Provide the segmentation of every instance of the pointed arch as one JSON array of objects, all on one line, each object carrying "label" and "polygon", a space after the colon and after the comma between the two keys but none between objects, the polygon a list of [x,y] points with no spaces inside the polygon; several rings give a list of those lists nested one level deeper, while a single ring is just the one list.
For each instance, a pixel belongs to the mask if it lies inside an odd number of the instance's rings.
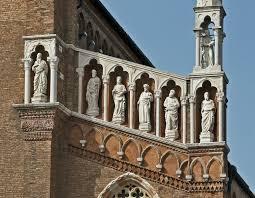
[{"label": "pointed arch", "polygon": [[190,165],[190,173],[193,174],[193,170],[194,166],[196,163],[196,162],[200,163],[201,166],[203,170],[203,174],[206,174],[206,167],[204,162],[200,157],[196,157],[195,160],[194,158]]},{"label": "pointed arch", "polygon": [[[108,184],[104,189],[99,195],[98,198],[106,198],[104,197],[110,198],[114,197],[114,195],[120,192],[122,192],[123,189],[126,190],[125,188],[128,184],[129,185],[143,192],[143,193],[147,195],[143,197],[147,198],[145,197],[152,198],[160,198],[155,190],[147,181],[140,177],[132,173],[128,172],[118,177]],[[131,192],[126,192],[129,193]]]},{"label": "pointed arch", "polygon": [[122,139],[117,135],[112,133],[109,134],[105,137],[103,141],[103,146],[104,144],[105,148],[108,141],[112,136],[113,138],[114,136],[115,140],[116,138],[119,143],[119,152],[121,150],[123,143]]},{"label": "pointed arch", "polygon": [[210,170],[211,166],[213,162],[216,162],[220,165],[221,169],[221,175],[223,172],[223,166],[222,161],[217,157],[215,156],[211,158],[208,162],[206,166],[206,174],[208,174]]},{"label": "pointed arch", "polygon": [[98,133],[100,137],[100,145],[103,143],[104,137],[103,133],[101,132],[102,131],[96,128],[92,128],[92,129],[88,131],[85,135],[85,138],[90,134],[94,132],[94,133]]},{"label": "pointed arch", "polygon": [[125,143],[124,143],[122,147],[122,151],[125,152],[125,150],[127,147],[129,143],[133,142],[135,144],[138,151],[138,158],[141,154],[141,145],[136,142],[133,138],[128,139]]},{"label": "pointed arch", "polygon": [[153,145],[150,145],[148,146],[142,151],[141,156],[144,160],[144,158],[147,152],[151,149],[155,150],[157,154],[158,159],[158,163],[159,162],[161,155],[161,153],[157,147]]},{"label": "pointed arch", "polygon": [[171,156],[172,156],[176,159],[177,163],[177,168],[180,168],[180,161],[177,156],[176,153],[173,152],[169,150],[167,151],[163,154],[162,155],[160,158],[160,164],[163,164],[166,159]]}]

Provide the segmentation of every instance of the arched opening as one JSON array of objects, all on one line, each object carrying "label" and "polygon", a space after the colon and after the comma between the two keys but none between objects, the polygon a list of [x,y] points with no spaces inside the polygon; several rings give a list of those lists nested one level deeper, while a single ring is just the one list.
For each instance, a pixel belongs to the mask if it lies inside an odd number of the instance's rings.
[{"label": "arched opening", "polygon": [[90,21],[87,25],[87,48],[88,50],[92,50],[93,51],[95,47],[95,43],[93,39],[94,35],[93,27]]},{"label": "arched opening", "polygon": [[[178,100],[181,105],[180,99],[181,95],[181,88],[178,86],[176,84],[173,80],[169,80],[167,83],[167,85],[162,87],[162,98],[161,113],[161,117],[163,121],[161,123],[161,132],[160,136],[163,137],[165,137],[166,122],[165,117],[165,109],[164,104],[163,106],[165,100],[169,95],[170,90],[174,90],[175,92],[175,96]],[[181,112],[181,108],[179,108],[178,111],[178,131],[179,135],[176,141],[180,141],[182,137],[182,125]]]},{"label": "arched opening", "polygon": [[[117,66],[114,71],[110,73],[110,79],[109,90],[111,90],[111,92],[109,94],[109,111],[108,111],[110,115],[107,116],[109,116],[109,120],[112,121],[114,109],[115,107],[112,91],[117,83],[117,77],[120,76],[121,78],[121,83],[125,86],[126,90],[127,90],[129,77],[128,72],[122,70],[124,69],[120,66]],[[130,109],[129,106],[129,96],[128,92],[127,92],[123,95],[125,96],[125,121],[123,124],[123,125],[127,125],[128,123],[128,110]]]},{"label": "arched opening", "polygon": [[98,198],[148,198],[159,198],[158,194],[156,192],[152,186],[145,180],[138,176],[132,173],[127,173],[125,174],[120,176],[114,180],[108,185],[105,188],[99,195]]},{"label": "arched opening", "polygon": [[[154,98],[155,84],[155,80],[148,75],[147,73],[143,73],[140,78],[136,80],[136,85],[135,102],[136,100],[135,104],[137,108],[135,108],[136,110],[134,114],[135,124],[135,128],[138,129],[139,129],[139,113],[138,109],[139,109],[137,104],[139,100],[141,94],[144,90],[144,85],[147,84],[149,85],[149,93],[150,91],[153,95],[153,100]],[[155,108],[154,102],[155,101],[151,102],[150,114],[151,128],[151,133],[155,134],[155,111],[156,113]]]},{"label": "arched opening", "polygon": [[[33,68],[33,64],[34,65],[37,58],[37,54],[40,53],[42,54],[42,60],[44,60],[47,64],[48,68],[47,79],[47,86],[46,95],[49,101],[50,91],[50,73],[49,62],[47,60],[48,56],[49,58],[49,53],[46,51],[45,50],[44,46],[40,45],[39,45],[37,46],[36,46],[35,50],[31,55],[30,57],[33,61],[32,66]],[[31,94],[33,97],[34,93],[34,89],[35,77],[35,71],[32,71],[31,74]]]},{"label": "arched opening", "polygon": [[217,125],[217,101],[216,97],[217,89],[216,87],[212,87],[210,81],[205,81],[202,85],[202,87],[198,88],[196,92],[196,131],[196,138],[195,136],[196,142],[199,142],[199,136],[202,130],[201,123],[202,119],[201,118],[201,106],[202,102],[204,99],[204,93],[206,92],[210,93],[209,94],[210,99],[214,101],[215,108],[215,112],[214,114],[215,118],[213,134],[214,134],[214,141],[217,141],[218,134],[217,133],[218,130]]},{"label": "arched opening", "polygon": [[88,107],[88,103],[86,97],[88,89],[87,90],[89,80],[92,78],[92,70],[96,70],[96,75],[100,80],[99,96],[98,100],[99,112],[98,118],[102,118],[103,106],[103,98],[102,93],[103,89],[102,84],[102,79],[103,69],[102,65],[98,64],[96,60],[94,60],[94,59],[90,61],[89,65],[86,65],[84,71],[83,88],[84,92],[83,97],[83,112],[81,112],[86,114],[86,111]]},{"label": "arched opening", "polygon": [[102,48],[103,54],[108,55],[108,45],[106,41],[107,40],[103,40]]},{"label": "arched opening", "polygon": [[101,47],[101,43],[99,31],[96,31],[95,36],[95,51],[98,52],[99,52]]}]

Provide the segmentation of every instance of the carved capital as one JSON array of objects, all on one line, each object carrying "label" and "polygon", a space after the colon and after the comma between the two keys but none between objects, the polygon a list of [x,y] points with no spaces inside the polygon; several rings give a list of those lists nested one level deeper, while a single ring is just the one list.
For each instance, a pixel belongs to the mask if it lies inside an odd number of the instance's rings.
[{"label": "carved capital", "polygon": [[82,67],[78,67],[76,70],[77,74],[78,72],[79,77],[84,77],[84,68]]},{"label": "carved capital", "polygon": [[154,94],[155,94],[155,98],[158,99],[160,99],[162,96],[162,91],[160,90],[156,90]]},{"label": "carved capital", "polygon": [[224,102],[225,100],[225,96],[224,92],[219,92],[216,94],[217,100],[217,102]]},{"label": "carved capital", "polygon": [[110,76],[109,75],[105,75],[101,78],[103,79],[103,84],[109,84],[110,80]]},{"label": "carved capital", "polygon": [[136,89],[136,84],[134,83],[129,83],[128,86],[128,90],[131,91],[135,91]]},{"label": "carved capital", "polygon": [[181,102],[182,107],[183,106],[186,106],[188,101],[188,98],[185,96],[184,96],[180,98]]},{"label": "carved capital", "polygon": [[30,70],[31,69],[32,61],[34,61],[30,58],[25,58],[23,59],[22,60],[23,64],[24,62],[24,70]]},{"label": "carved capital", "polygon": [[52,57],[48,57],[47,60],[48,61],[50,62],[50,68],[53,70],[57,70],[59,62],[59,58],[56,56]]},{"label": "carved capital", "polygon": [[194,104],[196,100],[194,96],[189,96],[189,102],[192,104]]}]

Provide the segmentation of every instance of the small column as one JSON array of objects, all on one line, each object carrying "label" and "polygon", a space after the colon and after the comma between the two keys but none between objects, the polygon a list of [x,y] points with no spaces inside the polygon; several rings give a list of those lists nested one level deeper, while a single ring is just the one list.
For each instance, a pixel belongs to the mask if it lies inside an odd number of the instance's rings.
[{"label": "small column", "polygon": [[201,67],[201,63],[200,50],[200,30],[195,30],[196,38],[196,63],[195,67]]},{"label": "small column", "polygon": [[22,60],[24,63],[25,78],[24,81],[25,81],[24,86],[24,104],[29,104],[31,99],[31,67],[32,59],[30,58],[26,58]]},{"label": "small column", "polygon": [[222,92],[218,92],[220,93],[217,93],[218,111],[218,136],[219,134],[218,139],[219,142],[223,142],[224,140],[224,123],[225,125],[224,120],[224,105],[225,107],[224,100],[225,100],[224,93]]},{"label": "small column", "polygon": [[104,94],[104,100],[103,102],[104,106],[104,110],[103,117],[104,121],[109,121],[109,86],[110,76],[108,75],[103,77]]},{"label": "small column", "polygon": [[78,92],[78,113],[82,114],[83,112],[83,84],[84,72],[84,68],[82,67],[80,67],[76,69],[76,73],[77,72],[79,77]]},{"label": "small column", "polygon": [[59,58],[55,56],[56,57],[49,57],[48,60],[50,63],[50,103],[54,103],[57,102],[57,83],[58,77],[57,79],[58,75],[57,77],[58,68]]},{"label": "small column", "polygon": [[195,113],[195,98],[194,96],[190,96],[189,98],[190,108],[190,142],[191,144],[195,143],[195,118],[194,120]]},{"label": "small column", "polygon": [[129,112],[129,127],[132,129],[134,129],[135,125],[134,127],[135,123],[134,121],[135,103],[135,83],[130,83],[128,87],[130,99],[130,104],[129,102],[130,107]]},{"label": "small column", "polygon": [[161,133],[160,135],[161,129],[161,113],[160,115],[161,107],[161,97],[162,93],[161,90],[156,90],[158,91],[155,91],[156,109],[156,118],[155,116],[156,122],[156,136],[159,137],[160,137]]},{"label": "small column", "polygon": [[183,135],[182,133],[183,139],[183,144],[185,144],[188,142],[186,141],[187,135],[187,97],[185,96],[183,97],[181,97],[181,101],[182,113],[182,125]]},{"label": "small column", "polygon": [[215,34],[215,65],[218,66],[220,65],[219,59],[220,61],[220,51],[219,53],[220,45],[220,30],[219,28],[215,28],[214,30]]}]

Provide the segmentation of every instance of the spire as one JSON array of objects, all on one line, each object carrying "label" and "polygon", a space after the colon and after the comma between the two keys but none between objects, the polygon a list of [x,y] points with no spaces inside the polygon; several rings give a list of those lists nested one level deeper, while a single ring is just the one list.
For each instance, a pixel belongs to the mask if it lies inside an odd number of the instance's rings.
[{"label": "spire", "polygon": [[222,6],[222,0],[197,0],[197,4],[196,7],[203,7],[218,6]]}]

